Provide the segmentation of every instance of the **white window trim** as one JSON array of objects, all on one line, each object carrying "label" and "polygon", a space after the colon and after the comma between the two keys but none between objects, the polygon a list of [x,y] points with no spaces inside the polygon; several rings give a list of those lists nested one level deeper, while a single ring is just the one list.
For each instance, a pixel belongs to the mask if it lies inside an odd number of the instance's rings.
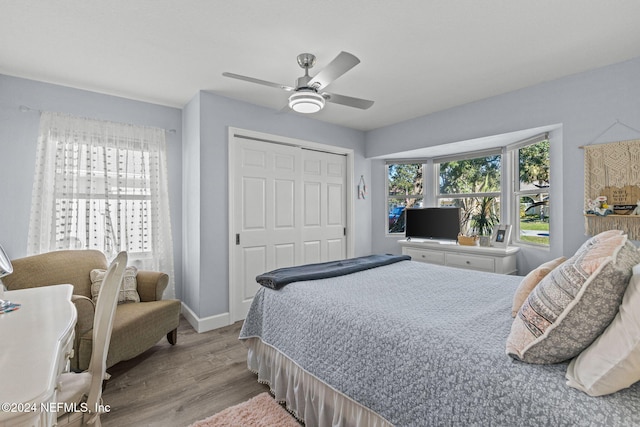
[{"label": "white window trim", "polygon": [[[425,194],[418,194],[390,196],[389,191],[389,165],[396,164],[423,164],[423,179],[426,179],[427,161],[423,159],[407,160],[389,161],[385,162],[385,208],[387,211],[385,215],[385,236],[401,236],[405,233],[393,232],[389,231],[388,213],[389,200],[413,198],[421,200],[426,204],[427,198]],[[423,193],[425,190],[428,186],[424,185],[423,188]]]},{"label": "white window trim", "polygon": [[525,241],[520,239],[520,197],[524,195],[531,194],[548,193],[551,200],[551,182],[547,188],[543,189],[519,190],[519,168],[516,166],[519,164],[518,153],[519,149],[527,146],[536,144],[545,140],[549,140],[549,133],[546,132],[506,146],[505,149],[509,156],[509,164],[510,168],[509,175],[511,178],[509,181],[511,200],[509,204],[511,211],[507,217],[513,225],[512,243],[521,246],[527,246],[542,249],[550,249],[551,245],[551,233],[549,236],[549,243],[543,244]]},{"label": "white window trim", "polygon": [[[512,244],[523,245],[544,249],[549,249],[551,245],[551,237],[548,244],[540,244],[519,240],[520,230],[519,205],[520,195],[537,194],[544,192],[548,193],[551,200],[551,185],[543,191],[537,189],[517,191],[519,187],[518,164],[517,153],[520,148],[538,143],[549,139],[549,132],[545,132],[505,146],[486,150],[472,151],[450,155],[431,158],[401,159],[386,159],[385,164],[385,210],[388,210],[389,200],[393,199],[389,194],[388,165],[393,164],[411,164],[422,163],[425,182],[423,188],[424,194],[404,196],[404,198],[422,198],[425,207],[438,206],[438,199],[447,198],[476,197],[491,196],[500,197],[501,204],[500,211],[500,224],[513,224],[514,230]],[[488,156],[501,154],[501,165],[500,192],[495,192],[460,194],[440,194],[438,183],[439,163],[456,160],[463,160]],[[403,233],[390,233],[387,220],[385,223],[385,236],[398,236]]]}]

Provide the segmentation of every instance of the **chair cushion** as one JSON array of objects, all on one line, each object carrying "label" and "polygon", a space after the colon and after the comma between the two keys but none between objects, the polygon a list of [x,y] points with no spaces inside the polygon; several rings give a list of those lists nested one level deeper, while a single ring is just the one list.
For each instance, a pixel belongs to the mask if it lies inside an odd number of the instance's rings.
[{"label": "chair cushion", "polygon": [[[61,374],[58,379],[57,394],[56,398],[58,402],[70,404],[76,403],[76,404],[80,403],[85,395],[88,395],[90,389],[92,378],[92,374],[87,371],[79,373],[74,373],[70,372]],[[58,412],[58,416],[62,415],[62,412]]]},{"label": "chair cushion", "polygon": [[[125,270],[122,282],[118,296],[118,304],[129,302],[140,302],[140,297],[137,290],[137,281],[136,283],[137,268],[133,266],[128,266]],[[101,286],[107,270],[99,269],[93,269],[90,273],[91,282],[92,282],[91,288],[92,298],[94,302],[97,302]]]},{"label": "chair cushion", "polygon": [[626,234],[599,239],[595,239],[592,245],[581,249],[571,258],[548,274],[531,293],[520,309],[513,323],[507,342],[507,355],[529,363],[558,363],[575,357],[598,337],[615,317],[627,286],[634,265],[640,263],[640,253],[636,247],[628,241]]},{"label": "chair cushion", "polygon": [[[121,361],[130,359],[139,355],[154,345],[168,333],[178,327],[181,307],[180,300],[166,300],[143,302],[132,304],[121,304],[117,306],[107,360],[107,368]],[[80,370],[87,369],[90,360],[92,345],[92,335],[90,330],[79,338],[78,353],[78,365]]]}]

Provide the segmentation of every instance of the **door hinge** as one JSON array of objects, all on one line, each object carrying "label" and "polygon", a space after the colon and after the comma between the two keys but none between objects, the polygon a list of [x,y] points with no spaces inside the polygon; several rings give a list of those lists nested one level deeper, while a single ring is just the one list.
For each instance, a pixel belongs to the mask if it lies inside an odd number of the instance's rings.
[{"label": "door hinge", "polygon": [[344,227],[343,230],[343,236],[346,236],[346,227]]},{"label": "door hinge", "polygon": [[240,245],[240,235],[238,232],[236,235],[236,245]]}]

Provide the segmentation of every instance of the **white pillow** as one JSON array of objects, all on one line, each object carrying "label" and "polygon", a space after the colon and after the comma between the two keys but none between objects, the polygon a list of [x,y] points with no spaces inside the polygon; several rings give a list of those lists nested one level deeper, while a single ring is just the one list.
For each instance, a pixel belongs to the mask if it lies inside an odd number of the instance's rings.
[{"label": "white pillow", "polygon": [[[137,289],[137,283],[136,278],[137,272],[137,268],[133,266],[128,266],[125,270],[118,296],[118,304],[129,302],[140,302],[140,298]],[[91,288],[92,298],[94,302],[97,302],[103,279],[106,274],[106,270],[102,269],[95,269],[90,272],[91,283],[92,282]]]},{"label": "white pillow", "polygon": [[570,362],[566,372],[567,385],[579,389],[592,396],[599,396],[609,394],[628,387],[640,380],[640,263],[633,268],[633,275],[625,293],[618,313],[612,322],[602,334],[587,348],[577,357]]}]

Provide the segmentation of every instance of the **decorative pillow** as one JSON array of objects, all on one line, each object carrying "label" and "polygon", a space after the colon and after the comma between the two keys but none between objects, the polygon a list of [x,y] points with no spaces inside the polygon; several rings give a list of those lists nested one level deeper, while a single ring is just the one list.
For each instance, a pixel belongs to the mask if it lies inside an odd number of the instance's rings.
[{"label": "decorative pillow", "polygon": [[[137,289],[137,283],[136,278],[137,272],[137,268],[129,265],[125,270],[118,297],[118,304],[129,302],[140,302],[140,298]],[[91,288],[92,298],[94,302],[97,302],[98,297],[103,280],[107,270],[101,269],[94,269],[90,272],[90,276],[92,284]]]},{"label": "decorative pillow", "polygon": [[632,267],[640,262],[640,253],[636,247],[628,241],[625,234],[595,242],[550,272],[530,294],[515,318],[507,341],[506,352],[512,357],[528,363],[546,364],[561,362],[575,357],[598,337],[615,317],[632,273]]},{"label": "decorative pillow", "polygon": [[516,290],[513,301],[512,312],[512,317],[515,317],[518,311],[530,293],[545,276],[554,269],[568,259],[563,256],[542,264],[540,266],[533,270],[525,276]]},{"label": "decorative pillow", "polygon": [[620,230],[607,230],[596,235],[590,238],[582,244],[580,248],[576,251],[576,255],[583,251],[588,249],[595,244],[602,241],[609,239],[609,238],[619,236],[625,234]]},{"label": "decorative pillow", "polygon": [[609,394],[628,387],[640,380],[640,309],[640,264],[633,268],[633,275],[624,296],[618,314],[600,337],[577,357],[570,362],[566,372],[567,385],[579,389],[592,396],[599,396]]}]

